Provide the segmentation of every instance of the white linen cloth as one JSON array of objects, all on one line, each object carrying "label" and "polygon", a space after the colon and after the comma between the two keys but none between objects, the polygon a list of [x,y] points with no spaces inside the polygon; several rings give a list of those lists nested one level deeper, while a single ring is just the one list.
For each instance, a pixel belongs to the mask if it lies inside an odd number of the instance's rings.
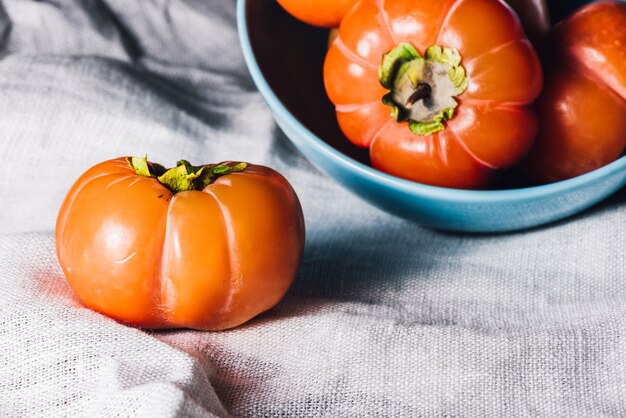
[{"label": "white linen cloth", "polygon": [[[3,0],[13,27],[0,48],[0,416],[199,416],[421,416],[428,417],[477,416],[626,416],[626,192],[574,219],[541,229],[506,235],[468,236],[430,231],[368,206],[311,167],[280,132],[246,72],[236,34],[233,0],[63,0],[47,1]],[[273,166],[290,180],[302,200],[308,231],[305,255],[296,282],[280,306],[237,329],[224,332],[169,331],[147,332],[127,327],[79,306],[66,283],[55,258],[53,230],[58,208],[72,182],[91,165],[108,158],[147,154],[152,160],[170,165],[182,157],[195,163],[242,160]]]}]

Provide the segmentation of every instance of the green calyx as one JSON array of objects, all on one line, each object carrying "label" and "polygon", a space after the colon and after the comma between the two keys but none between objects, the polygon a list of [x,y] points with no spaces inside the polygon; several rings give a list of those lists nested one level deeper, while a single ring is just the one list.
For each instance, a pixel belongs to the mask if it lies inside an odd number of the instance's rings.
[{"label": "green calyx", "polygon": [[211,165],[193,166],[189,162],[184,160],[178,161],[176,167],[167,169],[157,164],[148,164],[147,158],[135,157],[127,157],[127,161],[137,174],[141,176],[154,178],[174,193],[195,190],[201,190],[213,182],[218,178],[225,175],[244,171],[247,168],[248,164],[244,162],[227,162]]},{"label": "green calyx", "polygon": [[467,88],[469,83],[465,70],[461,65],[462,57],[456,49],[437,46],[432,46],[427,49],[423,57],[419,53],[411,44],[404,42],[384,55],[379,70],[379,78],[381,85],[390,91],[382,98],[382,102],[390,107],[390,116],[398,122],[408,122],[409,128],[415,134],[425,136],[445,130],[445,122],[453,118],[458,103],[455,98],[464,92]]}]

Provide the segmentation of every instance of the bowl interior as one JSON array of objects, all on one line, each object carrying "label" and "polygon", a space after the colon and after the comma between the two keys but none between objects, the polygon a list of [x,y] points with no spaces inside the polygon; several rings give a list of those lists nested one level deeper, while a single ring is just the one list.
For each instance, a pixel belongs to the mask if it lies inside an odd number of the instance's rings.
[{"label": "bowl interior", "polygon": [[367,150],[353,146],[343,134],[336,121],[334,107],[326,96],[323,81],[323,64],[328,42],[329,31],[306,25],[292,17],[280,7],[276,1],[247,1],[247,22],[251,46],[261,71],[277,97],[296,119],[314,134],[342,153],[366,165],[369,160]]}]

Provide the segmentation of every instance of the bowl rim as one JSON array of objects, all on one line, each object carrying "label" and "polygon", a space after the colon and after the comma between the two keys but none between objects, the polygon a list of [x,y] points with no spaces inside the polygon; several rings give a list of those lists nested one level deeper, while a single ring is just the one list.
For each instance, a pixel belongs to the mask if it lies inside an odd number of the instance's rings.
[{"label": "bowl rim", "polygon": [[359,162],[335,149],[312,132],[293,116],[276,95],[264,77],[253,52],[246,23],[247,19],[246,8],[247,0],[237,0],[237,25],[239,39],[244,59],[253,80],[259,91],[271,110],[292,129],[302,134],[310,145],[327,158],[333,161],[344,169],[355,172],[373,182],[410,194],[425,197],[460,202],[479,202],[483,203],[521,201],[541,199],[557,196],[596,184],[618,172],[626,169],[626,156],[621,157],[613,162],[591,172],[569,179],[542,185],[524,187],[513,189],[491,190],[469,190],[449,188],[428,185],[396,177]]}]

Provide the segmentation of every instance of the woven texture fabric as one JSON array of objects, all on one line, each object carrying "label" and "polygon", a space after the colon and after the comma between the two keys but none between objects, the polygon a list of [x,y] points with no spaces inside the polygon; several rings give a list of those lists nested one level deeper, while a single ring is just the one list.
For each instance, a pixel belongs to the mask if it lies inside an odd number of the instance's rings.
[{"label": "woven texture fabric", "polygon": [[[470,236],[429,231],[375,209],[347,193],[303,159],[276,126],[245,70],[236,35],[233,0],[130,1],[126,0],[3,1],[13,27],[0,47],[0,353],[0,416],[200,416],[408,416],[412,417],[493,416],[626,416],[626,192],[572,220],[536,230],[506,235]],[[127,327],[81,307],[66,284],[55,257],[53,229],[58,208],[72,182],[91,165],[107,158],[148,153],[153,161],[172,164],[181,157],[196,163],[236,159],[273,166],[287,177],[301,197],[307,225],[307,242],[301,269],[289,294],[275,309],[234,330],[216,333],[187,331],[146,332]],[[7,21],[0,12],[0,34]]]}]

